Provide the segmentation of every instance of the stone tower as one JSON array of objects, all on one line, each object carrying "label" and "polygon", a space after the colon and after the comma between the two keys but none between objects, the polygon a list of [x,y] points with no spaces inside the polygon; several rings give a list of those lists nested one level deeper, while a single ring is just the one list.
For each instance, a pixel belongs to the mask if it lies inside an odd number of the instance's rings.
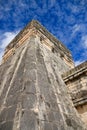
[{"label": "stone tower", "polygon": [[65,72],[74,67],[74,66],[70,52],[65,47],[65,46],[54,37],[42,26],[36,21],[33,20],[33,21],[26,26],[14,39],[10,44],[6,47],[4,56],[3,57],[2,63],[0,66],[0,130],[86,130],[86,129],[83,123],[80,119],[78,114],[74,107],[69,94],[67,90],[67,88],[64,82],[61,77],[61,74]]}]

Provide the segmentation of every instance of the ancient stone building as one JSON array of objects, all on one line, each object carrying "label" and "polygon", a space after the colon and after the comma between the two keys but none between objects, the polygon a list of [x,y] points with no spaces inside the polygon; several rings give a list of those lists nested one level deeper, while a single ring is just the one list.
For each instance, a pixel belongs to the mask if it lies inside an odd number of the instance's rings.
[{"label": "ancient stone building", "polygon": [[87,124],[87,62],[86,62],[82,63],[82,64],[78,66],[63,74],[62,76],[66,84],[69,89],[68,90],[70,94],[75,107],[76,107],[77,110],[80,115],[81,119]]},{"label": "ancient stone building", "polygon": [[[86,115],[86,108],[85,110],[85,114],[82,112],[84,111],[81,106],[85,103],[85,107],[87,107],[86,102],[86,95],[86,85],[87,87],[86,79],[87,71],[86,73],[87,67],[87,63],[83,63],[83,65],[79,67],[74,68],[74,63],[71,55],[68,49],[59,41],[52,35],[41,25],[36,21],[33,20],[18,34],[10,44],[6,47],[2,62],[0,66],[0,130],[85,130],[87,129],[84,123],[84,115]],[[82,121],[78,113],[82,114]],[[80,93],[77,91],[78,87]],[[76,98],[77,92],[78,94]],[[75,106],[77,109],[76,111]],[[72,96],[72,101],[71,99]]]}]

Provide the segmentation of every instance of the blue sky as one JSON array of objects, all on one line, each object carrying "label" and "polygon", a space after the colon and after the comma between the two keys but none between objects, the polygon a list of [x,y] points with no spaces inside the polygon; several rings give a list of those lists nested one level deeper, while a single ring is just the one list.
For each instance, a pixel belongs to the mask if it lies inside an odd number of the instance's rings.
[{"label": "blue sky", "polygon": [[82,62],[87,60],[87,0],[0,0],[0,60],[3,54],[4,50],[4,49],[6,46],[25,25],[33,19],[35,19],[37,20],[44,26],[66,46],[71,52],[76,65]]}]

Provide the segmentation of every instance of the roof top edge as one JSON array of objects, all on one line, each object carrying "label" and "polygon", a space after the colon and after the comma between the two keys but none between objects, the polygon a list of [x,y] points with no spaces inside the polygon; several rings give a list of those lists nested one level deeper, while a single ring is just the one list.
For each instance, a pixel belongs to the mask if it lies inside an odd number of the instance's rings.
[{"label": "roof top edge", "polygon": [[21,34],[23,34],[23,32],[27,29],[31,27],[33,28],[34,26],[37,30],[41,31],[40,29],[42,29],[42,32],[40,33],[44,33],[42,34],[46,35],[47,39],[48,37],[49,39],[50,40],[56,44],[57,46],[57,44],[61,44],[61,45],[64,49],[66,51],[69,53],[71,52],[64,46],[62,42],[61,42],[54,36],[52,36],[54,35],[50,33],[39,21],[33,19],[33,20],[26,25],[16,36],[7,46],[6,49],[9,48],[12,43],[16,42]]},{"label": "roof top edge", "polygon": [[[42,33],[44,33],[44,35],[46,35],[48,39],[49,38],[49,40],[51,40],[51,41],[59,44],[61,44],[62,47],[65,48],[66,51],[68,51],[68,53],[70,53],[70,50],[50,32],[38,21],[37,20],[33,20],[29,23],[34,26],[37,30],[41,31],[40,28],[38,28],[38,26],[41,27],[42,30],[44,31]],[[46,35],[46,32],[49,36]],[[45,32],[45,33],[44,32]]]}]

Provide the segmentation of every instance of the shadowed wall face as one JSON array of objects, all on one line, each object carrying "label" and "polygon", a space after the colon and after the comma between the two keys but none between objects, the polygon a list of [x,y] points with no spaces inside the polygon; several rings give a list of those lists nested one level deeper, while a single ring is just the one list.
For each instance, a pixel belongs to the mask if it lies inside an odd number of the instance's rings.
[{"label": "shadowed wall face", "polygon": [[41,42],[40,36],[39,36],[35,34],[30,36],[25,43],[15,50],[15,54],[10,56],[6,62],[0,66],[0,130],[86,130],[86,129],[79,117],[75,109],[68,93],[67,94],[67,89],[60,75],[64,71],[70,69],[67,65],[57,52],[52,51],[44,42]]}]

